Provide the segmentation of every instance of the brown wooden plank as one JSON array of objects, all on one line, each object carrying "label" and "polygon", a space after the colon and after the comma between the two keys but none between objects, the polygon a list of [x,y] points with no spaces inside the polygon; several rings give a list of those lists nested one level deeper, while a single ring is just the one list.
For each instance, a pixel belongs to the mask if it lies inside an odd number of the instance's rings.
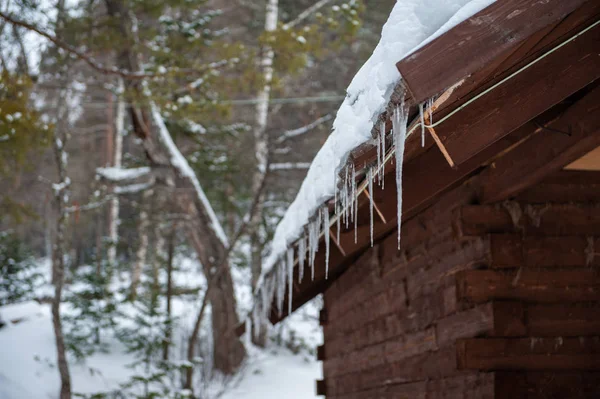
[{"label": "brown wooden plank", "polygon": [[473,338],[461,340],[457,344],[458,369],[485,370],[600,370],[600,337],[590,337],[564,338],[560,337],[544,338]]},{"label": "brown wooden plank", "polygon": [[345,394],[338,396],[328,396],[328,398],[359,399],[461,399],[496,399],[494,395],[495,377],[494,373],[469,373],[459,376],[398,384],[384,384],[378,387],[362,391]]},{"label": "brown wooden plank", "polygon": [[[481,200],[485,203],[495,202],[509,197],[530,186],[582,156],[600,144],[600,88],[595,88],[581,99],[571,106],[557,119],[548,124],[537,133],[497,160],[480,174],[481,190]],[[600,25],[598,31],[599,40],[597,47],[600,51]],[[556,133],[561,131],[570,132],[571,135]],[[597,70],[600,70],[600,62]]]},{"label": "brown wooden plank", "polygon": [[495,299],[518,300],[539,303],[575,302],[586,301],[600,301],[600,276],[595,270],[588,268],[580,269],[556,270],[541,269],[537,270],[523,269],[507,272],[503,272],[491,270],[469,270],[461,272],[457,275],[457,294],[458,300],[480,303]]},{"label": "brown wooden plank", "polygon": [[322,326],[326,325],[328,320],[327,316],[327,312],[326,309],[321,309],[319,313],[319,324]]},{"label": "brown wooden plank", "polygon": [[430,379],[434,379],[466,374],[457,371],[456,360],[456,347],[453,346],[436,351],[420,354],[397,362],[387,363],[355,373],[350,373],[337,377],[326,377],[330,383],[328,388],[331,388],[329,394],[335,396],[347,395],[351,393],[366,390],[385,385],[401,384]]},{"label": "brown wooden plank", "polygon": [[585,303],[561,304],[529,304],[527,307],[527,331],[530,336],[577,336],[600,335],[600,303],[596,302],[583,302]]},{"label": "brown wooden plank", "polygon": [[[397,67],[407,83],[415,102],[422,102],[463,78],[479,70],[503,52],[514,46],[538,30],[558,21],[584,3],[584,1],[564,1],[556,0],[545,2],[526,0],[506,0],[501,2],[497,2],[471,17],[398,63]],[[448,64],[453,66],[449,71]]]},{"label": "brown wooden plank", "polygon": [[490,234],[491,267],[498,268],[533,267],[571,267],[600,266],[600,255],[595,254],[595,248],[600,248],[600,237],[582,235],[578,236],[524,236],[517,234]]},{"label": "brown wooden plank", "polygon": [[513,202],[495,205],[474,205],[461,207],[460,222],[461,233],[466,236],[476,236],[491,233],[522,233],[530,235],[552,235],[556,236],[593,235],[600,231],[600,204],[560,204],[532,205],[522,206],[517,203]]},{"label": "brown wooden plank", "polygon": [[331,354],[323,364],[324,373],[328,378],[363,371],[377,367],[387,363],[391,363],[399,361],[421,353],[437,350],[435,334],[435,329],[431,327],[428,329],[398,336],[393,339],[380,344],[372,345],[351,351],[340,356],[336,354]]},{"label": "brown wooden plank", "polygon": [[316,380],[316,395],[319,396],[326,396],[327,394],[327,385],[325,380]]},{"label": "brown wooden plank", "polygon": [[600,397],[600,372],[594,371],[499,371],[493,372],[495,385],[495,399],[557,399],[561,398],[578,399],[595,399]]},{"label": "brown wooden plank", "polygon": [[492,337],[503,336],[522,336],[526,334],[525,317],[522,304],[518,302],[505,301],[507,302],[490,302],[454,314],[437,321],[436,326],[436,334],[438,346],[442,347],[454,343],[457,339],[481,336],[488,336]]},{"label": "brown wooden plank", "polygon": [[343,323],[332,323],[324,329],[324,336],[328,346],[328,352],[333,356],[340,356],[346,353],[369,346],[383,343],[392,340],[401,335],[423,330],[432,325],[438,319],[457,310],[454,306],[446,301],[447,296],[452,299],[456,298],[455,290],[448,294],[444,289],[432,295],[425,296],[411,302],[405,310],[392,313],[366,323],[359,324],[356,329],[348,331]]},{"label": "brown wooden plank", "polygon": [[317,346],[317,359],[318,361],[322,361],[326,359],[325,345],[324,344],[322,345]]},{"label": "brown wooden plank", "polygon": [[596,80],[600,75],[600,26],[596,26],[577,38],[531,66],[524,72],[517,75],[453,115],[435,128],[445,147],[456,164],[464,162],[491,144],[572,94]]}]

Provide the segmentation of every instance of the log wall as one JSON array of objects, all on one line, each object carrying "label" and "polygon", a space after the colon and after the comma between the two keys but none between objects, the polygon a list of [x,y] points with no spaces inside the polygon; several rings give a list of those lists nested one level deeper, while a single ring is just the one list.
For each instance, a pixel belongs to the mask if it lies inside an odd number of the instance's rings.
[{"label": "log wall", "polygon": [[433,205],[405,223],[402,232],[402,250],[398,251],[396,234],[386,238],[361,256],[325,292],[325,306],[322,317],[325,343],[319,350],[319,359],[323,361],[324,381],[319,382],[319,392],[330,398],[408,398],[600,398],[600,202],[598,196],[598,175],[570,172],[572,178],[566,178],[563,171],[526,191],[512,201],[488,205],[473,205],[478,193],[467,183],[447,193]]}]

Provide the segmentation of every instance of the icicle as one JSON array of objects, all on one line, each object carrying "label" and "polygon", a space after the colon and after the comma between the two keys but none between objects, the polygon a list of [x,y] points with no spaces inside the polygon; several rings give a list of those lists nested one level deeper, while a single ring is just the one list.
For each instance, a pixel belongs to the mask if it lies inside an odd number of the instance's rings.
[{"label": "icicle", "polygon": [[[358,241],[358,197],[355,196],[354,199],[354,243],[356,244]],[[354,182],[354,191],[356,194],[356,179]]]},{"label": "icicle", "polygon": [[288,284],[288,316],[292,311],[293,287],[293,278],[294,256],[294,252],[293,247],[289,247],[287,251],[287,262]]},{"label": "icicle", "polygon": [[424,104],[422,103],[420,104],[419,105],[420,120],[421,128],[421,146],[424,147],[425,145],[425,129],[424,110],[423,111]]},{"label": "icicle", "polygon": [[340,238],[340,217],[342,217],[338,214],[337,216],[336,214],[336,240],[339,244]]},{"label": "icicle", "polygon": [[434,101],[433,97],[432,97],[428,99],[427,103],[427,107],[429,111],[429,124],[432,125],[433,123],[433,109]]},{"label": "icicle", "polygon": [[301,282],[303,278],[304,272],[304,266],[306,255],[306,238],[304,234],[303,234],[299,242],[298,249],[299,271],[298,269],[299,282]]},{"label": "icicle", "polygon": [[[376,144],[377,148],[377,170],[381,173],[382,157],[381,150],[381,146],[380,144],[382,135],[386,134],[385,133],[385,125],[383,122],[380,127],[380,133],[378,137],[377,138]],[[381,174],[379,176],[379,184],[381,181]]]},{"label": "icicle", "polygon": [[329,260],[330,246],[329,222],[329,214],[328,207],[324,206],[322,209],[323,217],[323,223],[324,235],[326,254],[325,253],[326,258],[325,263],[325,278],[328,279]]},{"label": "icicle", "polygon": [[314,280],[314,265],[316,253],[318,251],[319,239],[319,229],[320,219],[317,213],[317,219],[309,223],[309,261],[311,269],[311,279]]},{"label": "icicle", "polygon": [[345,178],[343,184],[344,195],[343,196],[342,210],[344,218],[345,223],[345,227],[348,228],[348,217],[349,213],[348,206],[348,198],[349,194],[348,190],[349,182],[349,165],[345,167]]},{"label": "icicle", "polygon": [[279,265],[278,263],[276,272],[277,276],[277,285],[276,287],[277,303],[279,315],[281,315],[283,310],[283,299],[284,301],[286,283],[285,276],[286,267],[285,262],[280,260]]},{"label": "icicle", "polygon": [[396,180],[397,190],[397,212],[398,234],[398,249],[400,249],[400,243],[402,216],[402,175],[404,150],[406,135],[407,114],[403,100],[400,105],[396,107],[393,118],[393,132],[395,147]]},{"label": "icicle", "polygon": [[357,242],[357,225],[358,213],[357,215],[358,207],[358,198],[356,178],[356,170],[354,164],[352,164],[352,182],[351,194],[352,192],[351,201],[352,199],[351,206],[352,210],[351,212],[353,217],[354,225],[354,231],[355,245]]},{"label": "icicle", "polygon": [[370,201],[370,237],[371,247],[373,247],[373,213],[374,209],[373,192],[373,172],[371,167],[368,172],[368,189]]},{"label": "icicle", "polygon": [[[381,147],[382,161],[383,169],[385,169],[385,155],[386,157],[385,148],[385,122],[386,121],[382,122],[382,134],[380,135],[381,143]],[[380,177],[380,184],[383,190],[385,186],[385,170],[381,170],[379,175]]]}]

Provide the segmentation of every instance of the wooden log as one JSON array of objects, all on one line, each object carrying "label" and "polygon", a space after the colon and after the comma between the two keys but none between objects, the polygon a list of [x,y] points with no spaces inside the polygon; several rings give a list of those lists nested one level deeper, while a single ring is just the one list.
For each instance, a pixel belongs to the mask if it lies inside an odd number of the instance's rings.
[{"label": "wooden log", "polygon": [[546,338],[471,338],[458,341],[457,346],[457,363],[458,369],[484,370],[600,370],[600,337],[592,337],[564,338],[560,337]]},{"label": "wooden log", "polygon": [[526,308],[526,322],[527,334],[540,337],[555,336],[579,336],[600,335],[600,302],[583,302],[585,303],[561,304],[529,304]]},{"label": "wooden log", "polygon": [[352,351],[393,340],[401,335],[423,330],[434,324],[435,320],[455,311],[454,305],[456,296],[454,287],[448,287],[452,292],[448,294],[444,289],[432,295],[425,296],[411,302],[407,308],[403,311],[394,312],[371,322],[359,324],[355,330],[348,331],[345,326],[332,323],[324,329],[324,334],[328,347],[328,352],[333,356],[341,356]]},{"label": "wooden log", "polygon": [[600,203],[600,171],[584,171],[562,170],[550,175],[540,182],[516,194],[515,199],[520,202],[531,203]]},{"label": "wooden log", "polygon": [[521,336],[526,334],[525,318],[522,304],[518,302],[490,302],[449,316],[439,320],[436,324],[436,331],[437,343],[440,347],[449,345],[454,343],[457,339],[481,336]]},{"label": "wooden log", "polygon": [[520,73],[455,114],[436,127],[436,131],[445,148],[458,166],[494,142],[596,80],[600,75],[600,58],[598,52],[600,33],[600,26],[596,26],[528,68],[526,73]]},{"label": "wooden log", "polygon": [[398,384],[387,384],[374,388],[363,391],[355,392],[338,396],[332,396],[332,398],[357,399],[442,399],[496,399],[494,395],[495,377],[494,373],[468,373],[468,374],[445,378]]},{"label": "wooden log", "polygon": [[600,266],[600,255],[596,255],[596,248],[600,249],[600,237],[588,236],[562,236],[558,237],[548,236],[523,236],[516,234],[491,234],[489,238],[491,254],[491,268],[539,267],[571,267]]},{"label": "wooden log", "polygon": [[319,315],[319,325],[323,326],[327,324],[328,319],[327,314],[327,310],[324,308],[320,310]]},{"label": "wooden log", "polygon": [[498,205],[476,205],[461,207],[460,222],[461,233],[465,236],[477,236],[489,233],[511,233],[516,232],[531,235],[554,235],[558,236],[571,235],[595,235],[600,231],[600,204],[585,205],[579,204],[562,204],[530,205],[523,207],[515,202]]},{"label": "wooden log", "polygon": [[[540,128],[538,133],[530,137],[514,149],[498,159],[480,174],[481,190],[481,201],[486,204],[508,198],[538,182],[547,176],[561,169],[600,145],[600,88],[595,88],[568,108],[560,117]],[[596,48],[600,49],[600,25],[596,34]],[[600,55],[594,55],[598,60],[597,70],[600,75]]]},{"label": "wooden log", "polygon": [[373,345],[358,349],[352,351],[340,356],[331,352],[330,356],[323,364],[324,375],[329,378],[351,373],[360,372],[380,366],[386,363],[392,363],[423,353],[437,349],[434,327],[428,329],[398,336],[393,339],[380,344]]},{"label": "wooden log", "polygon": [[334,397],[374,388],[385,385],[402,384],[429,379],[434,379],[468,374],[457,372],[456,357],[456,347],[452,346],[435,351],[421,354],[393,363],[387,363],[355,373],[350,373],[336,377],[327,377],[332,391],[328,393]]},{"label": "wooden log", "polygon": [[522,300],[535,303],[546,303],[596,301],[600,301],[600,276],[596,271],[589,268],[561,270],[523,269],[503,272],[491,270],[468,270],[461,272],[457,275],[457,300],[480,303],[495,299],[516,300]]},{"label": "wooden log", "polygon": [[[463,22],[398,63],[397,66],[407,84],[415,102],[420,103],[445,89],[461,79],[479,70],[509,48],[516,47],[521,41],[540,29],[558,21],[581,5],[585,1],[553,1],[541,3],[529,0],[512,0],[495,3]],[[448,65],[453,65],[452,71],[448,71]]]},{"label": "wooden log", "polygon": [[316,380],[316,395],[319,396],[326,396],[327,394],[327,385],[325,380]]}]

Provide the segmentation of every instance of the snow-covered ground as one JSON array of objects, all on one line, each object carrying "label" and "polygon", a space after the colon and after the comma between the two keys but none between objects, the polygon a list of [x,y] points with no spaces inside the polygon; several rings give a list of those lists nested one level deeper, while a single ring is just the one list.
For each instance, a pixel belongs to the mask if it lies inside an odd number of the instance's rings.
[{"label": "snow-covered ground", "polygon": [[[274,398],[306,399],[315,397],[315,381],[321,377],[321,364],[316,361],[315,349],[322,341],[322,334],[318,322],[318,301],[308,304],[281,324],[272,328],[271,341],[266,349],[259,349],[247,343],[249,356],[239,374],[227,382],[217,381],[207,389],[218,397],[227,399]],[[59,375],[55,366],[56,352],[51,318],[50,305],[29,301],[0,307],[0,316],[6,324],[0,331],[0,399],[37,399],[56,398],[59,391]],[[104,392],[116,389],[130,378],[133,372],[127,365],[134,360],[120,341],[109,335],[106,339],[109,353],[96,353],[81,362],[70,359],[70,368],[74,393],[84,393]],[[204,280],[198,271],[199,265],[194,259],[180,258],[179,263],[182,270],[175,278],[177,286],[203,285]],[[174,315],[180,317],[180,334],[189,331],[199,300],[195,298],[190,300],[176,299],[173,305]],[[241,314],[251,307],[247,270],[234,268],[233,274]],[[122,311],[131,314],[135,309],[124,303]],[[49,261],[40,261],[40,269],[49,268]],[[62,306],[64,313],[69,313],[69,304]],[[171,352],[176,356],[181,352],[176,349]],[[47,285],[43,292],[49,294]],[[77,287],[70,286],[69,291]]]}]

